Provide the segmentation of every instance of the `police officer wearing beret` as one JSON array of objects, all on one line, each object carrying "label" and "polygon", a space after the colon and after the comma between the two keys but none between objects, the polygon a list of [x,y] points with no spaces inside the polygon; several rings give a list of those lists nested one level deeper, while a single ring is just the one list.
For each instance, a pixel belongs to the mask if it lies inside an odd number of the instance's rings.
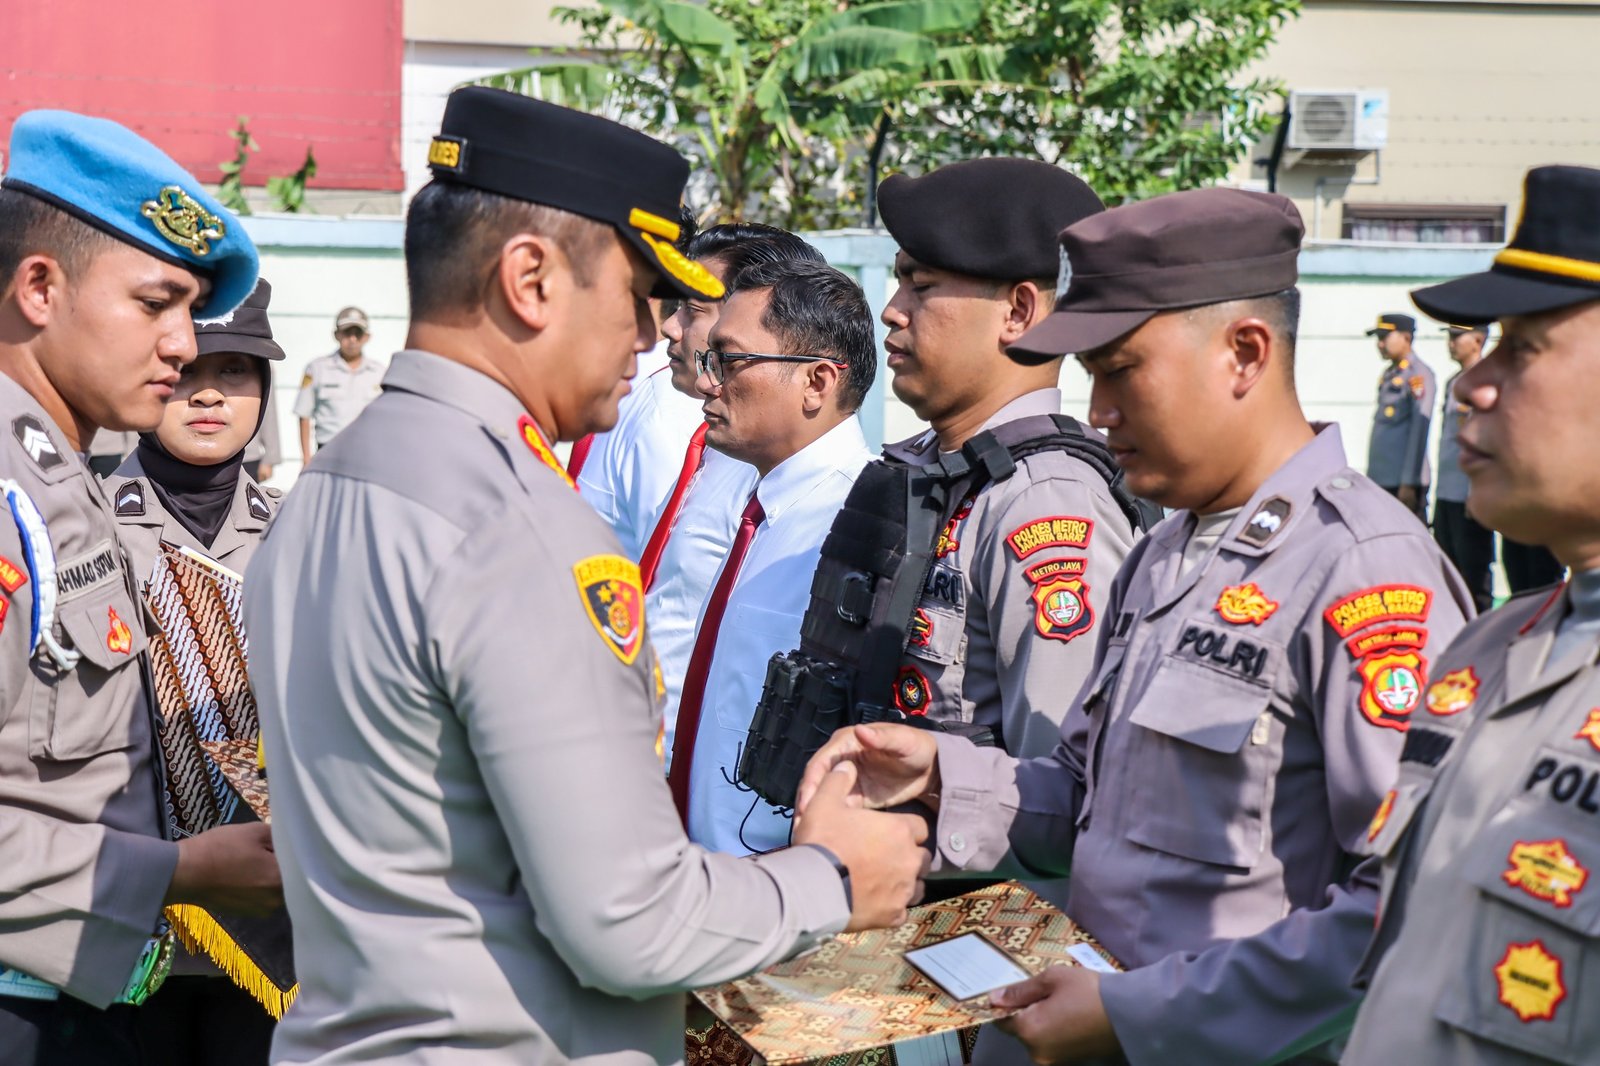
[{"label": "police officer wearing beret", "polygon": [[[1027,455],[1008,479],[990,481],[956,505],[934,547],[936,556],[897,677],[893,699],[901,711],[937,722],[984,727],[1004,749],[1018,756],[1045,755],[1055,745],[1068,693],[1081,686],[1093,660],[1095,627],[1103,623],[1106,592],[1137,535],[1098,473],[1068,452],[1052,448]],[[951,164],[920,177],[893,175],[880,185],[879,202],[885,226],[900,246],[894,263],[898,287],[882,314],[893,390],[931,429],[883,449],[890,460],[922,466],[958,450],[978,433],[1062,411],[1058,382],[1064,355],[1006,352],[1052,309],[1060,258],[1054,234],[1104,208],[1089,186],[1065,170],[1033,159],[986,158]]]},{"label": "police officer wearing beret", "polygon": [[323,451],[286,500],[246,576],[246,613],[301,993],[275,1034],[276,1060],[328,1063],[675,1063],[684,1056],[684,989],[727,980],[805,949],[838,931],[899,921],[926,862],[917,820],[846,806],[849,772],[827,783],[820,814],[797,823],[792,848],[747,860],[707,852],[687,841],[665,781],[659,750],[662,682],[644,616],[639,571],[553,458],[552,442],[610,428],[639,354],[656,342],[649,296],[719,298],[723,285],[672,247],[688,164],[670,148],[612,122],[497,90],[469,86],[452,93],[429,157],[435,179],[414,197],[407,217],[410,347],[393,358],[382,395]]},{"label": "police officer wearing beret", "polygon": [[1061,236],[1073,277],[1055,312],[1015,345],[1025,352],[1075,352],[1092,379],[1090,409],[1136,494],[1176,510],[1136,545],[1109,592],[1093,674],[1071,707],[1051,756],[1025,761],[954,738],[889,724],[840,731],[807,770],[808,788],[841,760],[858,762],[860,791],[873,806],[918,798],[936,810],[935,871],[1071,874],[1068,912],[1128,967],[1123,973],[1055,967],[994,997],[1017,1013],[1001,1023],[1041,1063],[1120,1053],[1130,1063],[1232,1064],[1293,1059],[1340,1032],[1356,1003],[1349,981],[1372,929],[1377,885],[1355,873],[1371,814],[1392,779],[1404,732],[1420,701],[1432,648],[1450,639],[1472,608],[1464,586],[1429,536],[1390,495],[1347,466],[1336,426],[1308,424],[1293,387],[1297,260],[1303,226],[1291,202],[1275,195],[1209,188],[1118,207],[1075,224]]},{"label": "police officer wearing beret", "polygon": [[143,611],[109,505],[80,457],[99,429],[152,431],[195,349],[191,309],[221,316],[239,304],[256,284],[257,254],[237,220],[203,191],[198,181],[149,143],[116,123],[58,111],[34,111],[17,118],[0,193],[0,406],[7,420],[0,448],[0,481],[8,511],[0,525],[0,1047],[8,1064],[138,1064],[132,1009],[160,985],[172,946],[160,920],[164,903],[190,903],[227,910],[266,910],[278,904],[278,877],[265,825],[226,826],[179,842],[166,841],[152,696],[145,679]]},{"label": "police officer wearing beret", "polygon": [[1382,863],[1381,919],[1361,978],[1369,985],[1344,1062],[1356,1064],[1592,1064],[1600,1052],[1600,672],[1600,471],[1593,460],[1600,449],[1600,268],[1600,169],[1551,165],[1529,171],[1518,231],[1487,271],[1416,291],[1412,298],[1426,314],[1454,323],[1499,322],[1500,338],[1491,352],[1456,381],[1455,397],[1472,408],[1460,431],[1462,465],[1471,483],[1467,509],[1481,522],[1523,542],[1549,547],[1574,576],[1561,588],[1520,596],[1470,625],[1439,656],[1401,757],[1400,774],[1368,830]]},{"label": "police officer wearing beret", "polygon": [[1365,335],[1376,338],[1378,352],[1388,362],[1378,382],[1377,406],[1368,449],[1368,477],[1395,495],[1425,523],[1427,519],[1427,498],[1430,476],[1427,449],[1428,430],[1436,391],[1436,380],[1431,369],[1412,350],[1416,327],[1415,318],[1402,314],[1383,314]]}]

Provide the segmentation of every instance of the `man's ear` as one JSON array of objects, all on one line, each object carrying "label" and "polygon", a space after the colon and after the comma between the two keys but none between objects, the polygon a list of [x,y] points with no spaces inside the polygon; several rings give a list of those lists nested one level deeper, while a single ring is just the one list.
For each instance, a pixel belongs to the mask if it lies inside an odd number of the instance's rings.
[{"label": "man's ear", "polygon": [[1236,398],[1243,398],[1267,375],[1273,364],[1284,358],[1285,354],[1269,326],[1260,318],[1249,317],[1233,321],[1224,328],[1224,339],[1233,356],[1234,376],[1233,392]]},{"label": "man's ear", "polygon": [[826,409],[828,403],[837,403],[847,371],[832,362],[819,360],[804,365],[804,389],[802,397],[803,410],[809,415]]},{"label": "man's ear", "polygon": [[23,259],[18,265],[4,293],[4,300],[14,305],[23,319],[36,329],[43,329],[59,310],[68,280],[57,259],[43,254],[34,254]]},{"label": "man's ear", "polygon": [[1053,308],[1053,293],[1048,293],[1035,281],[1023,281],[1010,286],[1007,296],[1007,307],[1000,338],[1002,346],[1008,346],[1017,340]]},{"label": "man's ear", "polygon": [[521,233],[509,238],[502,247],[495,272],[491,275],[490,284],[511,316],[532,332],[541,332],[551,326],[554,310],[553,298],[566,287],[570,288],[570,263],[555,241],[545,236],[529,233]]}]

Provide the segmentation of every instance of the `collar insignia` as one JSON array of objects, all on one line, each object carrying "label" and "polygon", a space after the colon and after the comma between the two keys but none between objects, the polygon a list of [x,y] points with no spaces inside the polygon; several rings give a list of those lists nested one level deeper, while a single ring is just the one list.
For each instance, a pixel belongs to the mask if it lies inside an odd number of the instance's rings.
[{"label": "collar insignia", "polygon": [[270,508],[260,490],[252,485],[246,485],[246,492],[247,507],[251,517],[264,521],[270,517]]},{"label": "collar insignia", "polygon": [[13,433],[24,450],[41,471],[47,472],[64,465],[66,461],[51,439],[43,424],[35,416],[24,414],[13,420]]},{"label": "collar insignia", "polygon": [[134,517],[143,516],[146,512],[143,482],[140,478],[125,483],[118,491],[114,504],[114,513],[120,517]]},{"label": "collar insignia", "polygon": [[576,490],[576,482],[567,472],[555,456],[538,425],[527,414],[518,418],[519,433],[527,447],[541,462],[552,470],[570,487]]},{"label": "collar insignia", "polygon": [[1288,499],[1281,496],[1274,496],[1263,502],[1252,515],[1244,528],[1238,535],[1238,539],[1259,547],[1263,547],[1272,540],[1287,522],[1292,513],[1292,504]]}]

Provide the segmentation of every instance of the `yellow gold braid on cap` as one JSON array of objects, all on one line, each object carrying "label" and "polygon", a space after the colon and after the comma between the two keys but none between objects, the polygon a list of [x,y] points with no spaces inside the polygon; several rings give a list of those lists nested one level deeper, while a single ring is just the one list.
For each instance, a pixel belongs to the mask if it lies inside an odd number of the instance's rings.
[{"label": "yellow gold braid on cap", "polygon": [[638,208],[632,208],[629,217],[629,224],[640,230],[674,242],[678,240],[681,234],[681,227],[678,223]]},{"label": "yellow gold braid on cap", "polygon": [[1580,280],[1600,282],[1600,263],[1507,247],[1495,256],[1494,264]]},{"label": "yellow gold braid on cap", "polygon": [[709,299],[721,299],[726,291],[723,283],[701,265],[685,257],[668,241],[658,239],[648,232],[642,232],[642,237],[654,253],[662,270],[697,292]]}]

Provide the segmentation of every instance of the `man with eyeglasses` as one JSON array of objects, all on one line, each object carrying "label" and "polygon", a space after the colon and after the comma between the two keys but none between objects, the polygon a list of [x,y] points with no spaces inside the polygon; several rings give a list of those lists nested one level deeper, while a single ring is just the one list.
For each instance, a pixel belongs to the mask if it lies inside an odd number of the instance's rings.
[{"label": "man with eyeglasses", "polygon": [[765,803],[737,782],[740,755],[771,656],[796,644],[823,540],[861,468],[871,459],[856,413],[875,376],[876,356],[871,314],[861,289],[844,274],[819,262],[791,261],[749,266],[729,280],[729,294],[702,350],[694,352],[710,448],[752,465],[761,477],[745,504],[732,546],[703,609],[679,707],[668,783],[693,840],[713,850],[737,853],[766,852],[790,843],[789,813]]},{"label": "man with eyeglasses", "polygon": [[338,350],[314,360],[307,366],[294,407],[294,413],[299,419],[302,462],[308,465],[314,452],[312,442],[314,437],[316,449],[324,447],[370,403],[379,395],[387,364],[364,355],[364,348],[370,336],[368,315],[358,307],[350,306],[342,309],[336,317],[334,335],[338,343]]}]

